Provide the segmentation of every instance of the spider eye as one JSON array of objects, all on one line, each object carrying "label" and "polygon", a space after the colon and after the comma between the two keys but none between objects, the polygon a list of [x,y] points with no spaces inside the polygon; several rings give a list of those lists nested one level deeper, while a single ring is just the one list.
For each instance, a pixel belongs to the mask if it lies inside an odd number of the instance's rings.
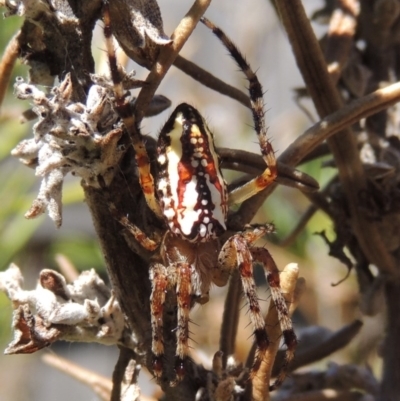
[{"label": "spider eye", "polygon": [[207,127],[203,119],[196,109],[185,103],[177,107],[161,131],[158,141],[158,160],[160,171],[157,189],[164,215],[172,231],[177,233],[189,241],[206,241],[216,237],[226,230],[227,206],[227,188],[221,172],[212,134]]}]

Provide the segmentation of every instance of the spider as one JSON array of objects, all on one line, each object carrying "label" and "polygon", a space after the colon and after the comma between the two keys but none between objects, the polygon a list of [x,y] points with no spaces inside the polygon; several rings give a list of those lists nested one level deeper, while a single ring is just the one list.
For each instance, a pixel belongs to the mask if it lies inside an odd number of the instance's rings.
[{"label": "spider", "polygon": [[162,128],[157,141],[158,176],[154,178],[150,172],[150,163],[141,134],[130,105],[126,99],[112,41],[112,32],[106,6],[104,13],[104,31],[115,97],[115,108],[131,137],[136,156],[140,184],[149,208],[165,223],[166,231],[160,241],[155,241],[123,217],[121,223],[130,229],[137,241],[146,249],[153,252],[150,267],[150,277],[152,288],[150,303],[152,332],[153,372],[157,380],[161,380],[163,369],[164,346],[163,337],[163,315],[167,291],[175,291],[177,304],[176,354],[174,386],[184,378],[185,364],[189,354],[189,312],[194,303],[207,303],[210,285],[224,286],[233,269],[238,269],[245,297],[248,303],[257,351],[251,374],[256,375],[269,344],[264,320],[260,310],[253,275],[253,263],[257,262],[263,266],[271,291],[273,301],[277,309],[284,340],[287,348],[284,367],[270,389],[276,389],[284,380],[287,367],[294,356],[297,341],[279,283],[279,270],[267,249],[254,246],[255,241],[271,230],[272,225],[249,226],[242,232],[235,233],[222,245],[219,238],[226,232],[229,206],[242,202],[256,194],[273,183],[277,175],[277,167],[273,149],[267,137],[264,115],[264,107],[262,87],[257,77],[238,49],[221,30],[204,17],[200,19],[223,43],[248,80],[252,113],[262,155],[266,163],[265,171],[256,178],[229,192],[221,171],[219,157],[216,151],[212,132],[208,128],[205,121],[195,108],[185,103],[178,105]]}]

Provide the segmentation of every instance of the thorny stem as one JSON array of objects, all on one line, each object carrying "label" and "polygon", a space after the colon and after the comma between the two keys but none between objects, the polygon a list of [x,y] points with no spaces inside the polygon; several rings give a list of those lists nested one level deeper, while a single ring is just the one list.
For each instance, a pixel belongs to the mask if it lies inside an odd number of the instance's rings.
[{"label": "thorny stem", "polygon": [[211,2],[211,0],[196,0],[189,11],[181,21],[171,36],[172,43],[161,48],[158,58],[146,79],[146,84],[140,92],[136,101],[137,107],[135,113],[138,124],[144,116],[148,106],[153,98],[156,91],[162,80],[177,57],[180,51],[192,33],[200,19],[203,15]]},{"label": "thorny stem", "polygon": [[[341,108],[343,104],[339,94],[327,70],[325,61],[319,45],[300,0],[282,0],[275,3],[289,38],[299,68],[319,115],[323,117]],[[366,180],[358,153],[356,139],[349,128],[345,128],[339,135],[329,138],[328,142],[335,159],[341,181],[347,198],[351,216],[353,229],[363,251],[368,257],[370,261],[380,268],[382,272],[395,274],[395,263],[392,257],[387,251],[375,224],[366,219],[359,205],[360,201],[359,195],[366,190]]]}]

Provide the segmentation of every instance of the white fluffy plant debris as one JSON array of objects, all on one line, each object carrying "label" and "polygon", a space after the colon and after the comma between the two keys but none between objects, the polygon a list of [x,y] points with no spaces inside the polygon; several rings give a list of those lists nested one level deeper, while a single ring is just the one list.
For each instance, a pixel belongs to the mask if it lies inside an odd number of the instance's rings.
[{"label": "white fluffy plant debris", "polygon": [[6,354],[31,353],[45,347],[58,340],[86,342],[95,342],[107,345],[120,344],[132,349],[135,343],[127,326],[125,317],[118,302],[110,290],[93,269],[82,272],[74,282],[67,284],[64,276],[53,270],[45,269],[40,272],[38,283],[35,289],[30,291],[22,289],[23,279],[20,269],[12,263],[7,270],[0,273],[0,288],[12,302],[14,311],[12,325],[14,333],[14,338],[5,351]]},{"label": "white fluffy plant debris", "polygon": [[62,222],[62,189],[64,178],[68,172],[81,177],[86,185],[99,187],[97,176],[102,177],[107,186],[114,176],[114,169],[124,152],[124,147],[118,144],[123,132],[122,127],[114,126],[118,118],[111,105],[111,98],[109,89],[98,85],[93,85],[88,94],[86,104],[72,101],[72,95],[73,89],[70,74],[67,74],[64,80],[48,94],[19,78],[14,86],[16,95],[20,99],[30,100],[33,104],[33,110],[40,120],[33,126],[33,138],[21,141],[12,151],[12,155],[18,157],[24,164],[34,168],[37,176],[42,177],[39,193],[25,217],[33,218],[47,211],[50,217],[55,223],[58,228]]}]

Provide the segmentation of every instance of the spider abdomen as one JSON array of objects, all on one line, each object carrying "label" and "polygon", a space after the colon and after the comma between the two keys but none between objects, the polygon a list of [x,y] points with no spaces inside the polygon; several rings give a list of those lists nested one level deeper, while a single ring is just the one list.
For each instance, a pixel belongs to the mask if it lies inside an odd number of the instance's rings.
[{"label": "spider abdomen", "polygon": [[163,213],[172,232],[190,241],[207,241],[217,237],[226,230],[227,206],[227,188],[221,172],[212,134],[207,127],[203,119],[196,109],[184,102],[177,107],[161,131],[158,141],[158,150],[159,178],[157,184],[158,195]]}]

